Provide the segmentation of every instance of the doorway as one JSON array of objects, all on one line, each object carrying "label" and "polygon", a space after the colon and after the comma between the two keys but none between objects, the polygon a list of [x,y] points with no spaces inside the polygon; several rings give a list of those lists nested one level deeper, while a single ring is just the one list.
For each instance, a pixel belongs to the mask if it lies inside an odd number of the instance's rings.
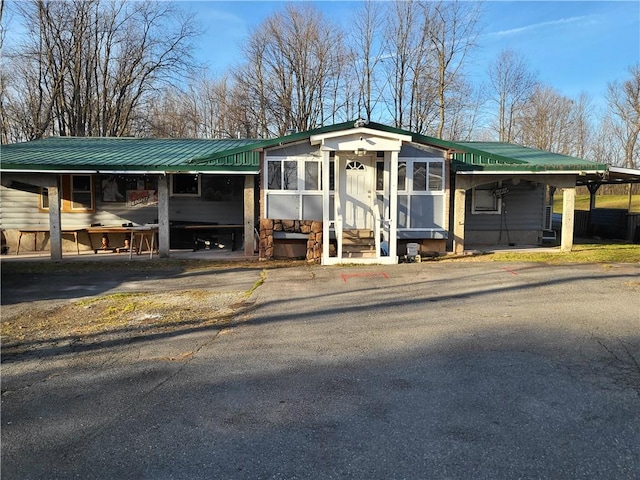
[{"label": "doorway", "polygon": [[345,229],[371,230],[373,227],[373,190],[372,192],[374,170],[371,157],[355,157],[346,159],[345,170],[345,180],[343,184],[344,191],[342,196],[344,200],[344,213],[343,220]]}]

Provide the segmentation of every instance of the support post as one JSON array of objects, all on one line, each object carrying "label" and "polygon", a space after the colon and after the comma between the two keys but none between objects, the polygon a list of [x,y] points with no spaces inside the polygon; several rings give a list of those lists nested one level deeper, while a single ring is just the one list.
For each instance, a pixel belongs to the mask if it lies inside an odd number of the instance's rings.
[{"label": "support post", "polygon": [[255,199],[254,195],[255,189],[255,181],[253,175],[246,175],[244,183],[244,252],[245,256],[253,256],[254,252],[255,209]]},{"label": "support post", "polygon": [[[330,211],[330,198],[329,194],[330,188],[330,152],[327,150],[322,150],[322,203],[323,221],[322,252],[321,263],[326,264],[330,255],[330,224],[332,215],[335,219],[335,214]],[[334,225],[334,231],[337,231]]]},{"label": "support post", "polygon": [[455,188],[454,197],[453,242],[453,252],[456,254],[463,254],[465,247],[465,226],[466,204],[466,190],[463,188]]},{"label": "support post", "polygon": [[570,187],[568,188],[563,188],[563,202],[562,225],[561,252],[571,252],[573,246],[574,228],[575,193],[575,187]]},{"label": "support post", "polygon": [[55,186],[48,186],[49,213],[50,250],[52,260],[62,260],[62,240],[61,217],[60,181],[57,177]]},{"label": "support post", "polygon": [[158,229],[158,242],[159,258],[169,258],[170,254],[170,235],[169,212],[169,176],[166,174],[160,176],[158,180],[158,220],[159,224]]},{"label": "support post", "polygon": [[398,197],[397,199],[398,185],[397,181],[398,173],[398,159],[399,155],[398,151],[391,151],[390,162],[390,180],[389,201],[390,199],[389,210],[390,223],[389,230],[389,239],[388,243],[389,247],[389,255],[391,259],[395,259],[396,264],[398,260],[398,242],[397,238],[398,212]]}]

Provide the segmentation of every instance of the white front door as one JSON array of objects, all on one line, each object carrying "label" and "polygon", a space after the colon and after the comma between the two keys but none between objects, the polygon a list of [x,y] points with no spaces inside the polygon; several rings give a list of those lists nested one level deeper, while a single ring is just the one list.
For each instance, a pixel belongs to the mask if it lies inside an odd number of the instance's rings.
[{"label": "white front door", "polygon": [[345,180],[342,184],[344,189],[343,195],[344,215],[344,229],[373,229],[373,217],[372,212],[374,196],[373,185],[373,169],[371,157],[355,157],[346,159],[345,172]]}]

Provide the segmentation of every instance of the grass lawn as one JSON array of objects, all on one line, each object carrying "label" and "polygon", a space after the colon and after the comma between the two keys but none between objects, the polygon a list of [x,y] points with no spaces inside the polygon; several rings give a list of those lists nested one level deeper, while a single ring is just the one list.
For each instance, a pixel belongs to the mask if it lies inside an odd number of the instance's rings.
[{"label": "grass lawn", "polygon": [[[609,208],[628,209],[628,195],[596,195],[596,208]],[[590,196],[588,195],[576,195],[575,206],[575,210],[589,210],[589,204]],[[557,192],[554,198],[554,213],[562,213],[562,194]],[[640,195],[632,195],[631,212],[636,212],[640,213]]]},{"label": "grass lawn", "polygon": [[553,264],[572,263],[640,263],[640,245],[623,243],[590,243],[588,244],[575,244],[571,252],[563,253],[558,249],[551,251],[543,249],[539,252],[531,251],[524,252],[512,251],[490,253],[467,257],[456,257],[450,261],[480,261],[503,262],[536,262]]}]

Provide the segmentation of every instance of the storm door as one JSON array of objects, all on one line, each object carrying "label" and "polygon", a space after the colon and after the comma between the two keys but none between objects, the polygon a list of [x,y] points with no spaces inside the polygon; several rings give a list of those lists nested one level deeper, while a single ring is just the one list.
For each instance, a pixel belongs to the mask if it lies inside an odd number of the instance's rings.
[{"label": "storm door", "polygon": [[345,229],[367,229],[371,230],[373,227],[372,210],[373,202],[373,172],[372,159],[368,157],[347,158],[345,169],[345,180],[342,184],[344,189],[343,195],[344,213],[343,219]]}]

